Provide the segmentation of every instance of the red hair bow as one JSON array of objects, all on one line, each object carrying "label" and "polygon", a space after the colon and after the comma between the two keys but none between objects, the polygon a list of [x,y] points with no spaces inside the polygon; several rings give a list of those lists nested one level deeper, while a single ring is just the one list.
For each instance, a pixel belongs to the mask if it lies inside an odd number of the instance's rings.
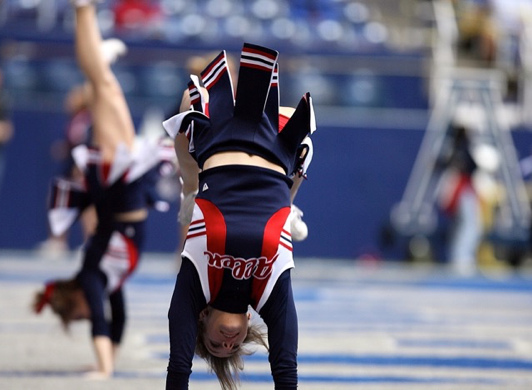
[{"label": "red hair bow", "polygon": [[49,303],[55,288],[55,282],[50,282],[45,285],[45,289],[44,293],[41,298],[37,303],[35,307],[35,311],[38,315],[41,312],[45,305]]}]

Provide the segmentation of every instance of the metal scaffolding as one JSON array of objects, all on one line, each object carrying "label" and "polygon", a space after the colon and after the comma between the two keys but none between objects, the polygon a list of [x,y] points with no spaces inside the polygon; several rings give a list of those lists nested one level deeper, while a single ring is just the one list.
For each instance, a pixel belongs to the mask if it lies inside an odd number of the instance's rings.
[{"label": "metal scaffolding", "polygon": [[487,145],[493,150],[497,151],[497,163],[490,174],[503,190],[503,195],[499,196],[493,229],[501,236],[516,239],[525,239],[528,235],[531,213],[530,206],[524,182],[520,172],[517,155],[513,142],[502,97],[504,92],[505,79],[503,74],[497,70],[479,69],[459,69],[455,68],[450,70],[438,85],[438,92],[428,125],[402,199],[393,209],[391,215],[392,223],[396,230],[408,236],[417,234],[428,235],[434,231],[438,222],[436,206],[439,184],[442,172],[436,168],[436,162],[443,153],[450,126],[459,117],[470,122],[472,145]]}]

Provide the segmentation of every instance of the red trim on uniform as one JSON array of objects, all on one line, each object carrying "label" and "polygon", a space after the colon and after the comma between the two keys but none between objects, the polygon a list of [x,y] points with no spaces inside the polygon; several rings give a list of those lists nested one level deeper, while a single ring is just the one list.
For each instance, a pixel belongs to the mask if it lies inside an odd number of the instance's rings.
[{"label": "red trim on uniform", "polygon": [[200,96],[196,95],[196,97],[192,99],[191,100],[191,105],[196,105],[200,100]]},{"label": "red trim on uniform", "polygon": [[[269,260],[274,258],[278,251],[280,244],[284,246],[281,240],[281,233],[288,218],[291,210],[290,207],[284,207],[271,216],[266,224],[264,230],[261,257],[265,257]],[[253,278],[251,297],[255,307],[259,303],[271,275],[264,279]]]},{"label": "red trim on uniform", "polygon": [[283,242],[281,240],[280,245],[284,247],[290,251],[292,252],[293,250],[294,249]]},{"label": "red trim on uniform", "polygon": [[102,183],[106,184],[111,170],[111,164],[108,162],[104,162],[99,166],[101,167]]},{"label": "red trim on uniform", "polygon": [[192,221],[189,225],[189,228],[195,225],[200,224],[205,222],[205,219],[198,219],[200,220],[196,220]]},{"label": "red trim on uniform", "polygon": [[445,211],[450,214],[453,215],[456,213],[460,196],[467,187],[472,188],[471,178],[467,175],[461,174],[459,178],[456,183],[448,203],[444,208]]},{"label": "red trim on uniform", "polygon": [[224,58],[225,57],[223,53],[220,53],[216,59],[211,63],[209,67],[202,71],[201,73],[202,79],[204,75],[208,75],[214,68],[220,64],[220,63]]},{"label": "red trim on uniform", "polygon": [[[220,210],[210,201],[196,198],[195,202],[201,210],[204,217],[207,234],[207,251],[212,253],[225,254],[225,249],[227,230],[225,220]],[[224,269],[218,269],[214,267],[208,267],[208,275],[210,295],[210,303],[215,299],[221,287],[224,273]]]},{"label": "red trim on uniform", "polygon": [[128,178],[130,174],[131,170],[130,172],[130,169],[127,169],[125,173],[123,175],[123,180],[126,182],[128,182],[129,179]]},{"label": "red trim on uniform", "polygon": [[132,239],[128,238],[126,238],[127,248],[129,259],[130,266],[129,267],[129,274],[131,274],[136,268],[138,264],[139,256],[138,250],[136,245]]},{"label": "red trim on uniform", "polygon": [[266,224],[264,229],[263,238],[263,243],[262,247],[261,256],[271,259],[277,252],[281,237],[281,232],[282,232],[287,219],[290,213],[290,207],[284,207],[271,216]]},{"label": "red trim on uniform", "polygon": [[133,240],[131,238],[127,237],[120,233],[125,241],[126,246],[125,251],[126,249],[126,255],[129,263],[129,267],[127,272],[123,276],[120,281],[119,286],[120,287],[130,275],[131,275],[138,265],[139,255],[137,247]]},{"label": "red trim on uniform", "polygon": [[263,71],[271,71],[271,67],[269,67],[266,65],[253,64],[244,62],[241,62],[241,66],[244,67],[256,69]]},{"label": "red trim on uniform", "polygon": [[192,221],[189,225],[186,238],[188,239],[191,238],[200,236],[206,234],[206,230],[201,230],[197,232],[193,233],[190,232],[190,229],[195,227],[195,225],[205,224],[205,219],[200,219],[198,220]]},{"label": "red trim on uniform", "polygon": [[203,231],[201,232],[192,234],[188,234],[186,237],[186,239],[188,239],[204,235],[208,234],[205,232],[207,231]]},{"label": "red trim on uniform", "polygon": [[279,114],[279,132],[281,132],[289,120],[291,118],[283,114]]},{"label": "red trim on uniform", "polygon": [[[193,84],[192,84],[188,86],[189,96],[191,100],[191,105],[195,105],[200,99],[200,94],[198,88]],[[195,96],[193,99],[192,96]]]},{"label": "red trim on uniform", "polygon": [[225,66],[224,66],[218,75],[205,86],[206,89],[209,90],[216,84],[219,80],[227,71],[227,67]]},{"label": "red trim on uniform", "polygon": [[242,51],[244,53],[253,53],[264,56],[271,59],[271,60],[275,61],[275,60],[277,56],[274,54],[269,53],[261,50],[255,49],[245,46],[244,47]]}]

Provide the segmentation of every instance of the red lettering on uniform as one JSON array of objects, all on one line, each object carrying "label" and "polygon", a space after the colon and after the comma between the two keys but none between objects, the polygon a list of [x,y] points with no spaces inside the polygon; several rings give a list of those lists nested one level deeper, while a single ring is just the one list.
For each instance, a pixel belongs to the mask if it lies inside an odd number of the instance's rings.
[{"label": "red lettering on uniform", "polygon": [[246,280],[252,277],[259,279],[266,279],[271,274],[273,265],[279,255],[277,254],[271,259],[267,259],[266,257],[252,258],[248,259],[238,258],[228,255],[222,255],[205,251],[204,253],[208,258],[208,266],[220,269],[224,268],[231,270],[233,278],[239,280]]},{"label": "red lettering on uniform", "polygon": [[258,263],[254,273],[254,276],[258,279],[264,279],[268,277],[272,271],[272,268],[273,264],[279,255],[277,254],[270,260],[269,260],[265,257],[261,257],[257,259]]},{"label": "red lettering on uniform", "polygon": [[206,254],[208,257],[208,265],[215,268],[220,269],[222,268],[222,260],[221,256],[210,253],[212,252],[206,251],[203,253]]}]

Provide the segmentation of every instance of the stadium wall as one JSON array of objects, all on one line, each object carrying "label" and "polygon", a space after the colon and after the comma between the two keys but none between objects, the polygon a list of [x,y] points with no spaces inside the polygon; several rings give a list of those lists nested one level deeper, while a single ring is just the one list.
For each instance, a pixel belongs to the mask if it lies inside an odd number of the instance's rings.
[{"label": "stadium wall", "polygon": [[[401,198],[424,133],[419,129],[410,130],[389,128],[333,127],[321,126],[314,136],[315,152],[308,178],[298,195],[297,204],[305,213],[304,218],[310,230],[308,239],[295,245],[295,256],[313,257],[348,258],[372,257],[403,258],[405,248],[387,248],[382,241],[383,228],[388,224],[390,209]],[[17,131],[14,138],[7,148],[6,172],[0,192],[0,249],[33,249],[47,237],[46,200],[50,178],[60,172],[62,166],[51,158],[51,146],[63,136],[64,116],[57,114],[15,111],[13,117]],[[174,203],[168,213],[151,212],[146,250],[158,252],[175,252],[178,239],[176,219],[178,204]],[[514,132],[515,143],[521,157],[528,155],[532,142],[532,132]],[[81,244],[81,234],[77,226],[71,233],[70,242],[72,249]]]}]

